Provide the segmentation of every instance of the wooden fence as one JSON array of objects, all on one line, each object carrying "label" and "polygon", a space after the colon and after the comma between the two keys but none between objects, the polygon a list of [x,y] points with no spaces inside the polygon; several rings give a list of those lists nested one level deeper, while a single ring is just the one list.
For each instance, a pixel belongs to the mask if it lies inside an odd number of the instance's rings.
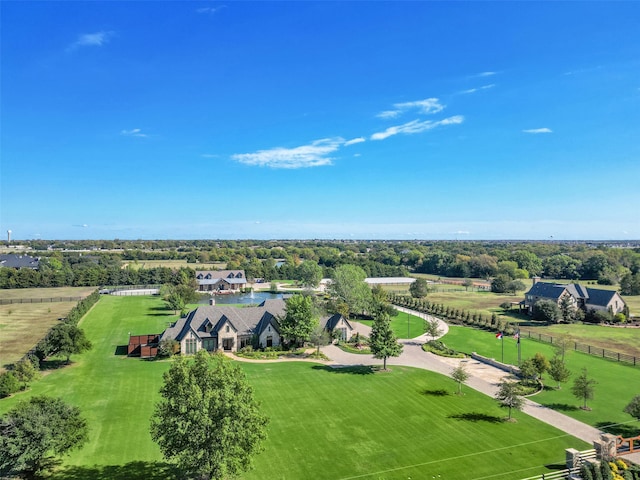
[{"label": "wooden fence", "polygon": [[35,298],[28,298],[6,299],[0,299],[0,305],[19,304],[42,303],[67,302],[78,302],[82,300],[87,297],[82,296],[77,297],[57,297]]}]

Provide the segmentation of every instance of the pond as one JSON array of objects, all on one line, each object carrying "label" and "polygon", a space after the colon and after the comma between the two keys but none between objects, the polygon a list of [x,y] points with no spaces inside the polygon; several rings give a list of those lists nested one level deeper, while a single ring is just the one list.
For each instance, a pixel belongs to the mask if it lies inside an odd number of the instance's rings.
[{"label": "pond", "polygon": [[[266,292],[252,292],[248,293],[229,294],[219,295],[215,295],[214,297],[216,305],[229,304],[259,304],[268,299],[279,299],[283,298],[283,294],[277,294]],[[208,304],[211,296],[207,295],[203,295],[198,303],[203,304]]]}]

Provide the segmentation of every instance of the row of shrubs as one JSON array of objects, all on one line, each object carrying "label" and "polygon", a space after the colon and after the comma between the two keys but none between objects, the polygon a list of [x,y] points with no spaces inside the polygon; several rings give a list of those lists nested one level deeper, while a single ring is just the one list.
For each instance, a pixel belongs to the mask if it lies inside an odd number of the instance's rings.
[{"label": "row of shrubs", "polygon": [[583,463],[580,472],[580,474],[583,480],[640,480],[640,466],[636,465],[629,465],[621,459],[609,462],[604,461],[597,463]]},{"label": "row of shrubs", "polygon": [[235,354],[240,357],[250,359],[263,359],[270,360],[277,359],[283,356],[292,357],[307,357],[325,359],[327,358],[323,353],[318,354],[314,353],[306,356],[306,348],[295,348],[288,350],[279,345],[272,347],[266,347],[262,349],[255,349],[251,346],[246,346],[241,349]]},{"label": "row of shrubs", "polygon": [[494,312],[490,316],[478,312],[451,307],[440,304],[430,302],[424,299],[418,299],[407,295],[389,294],[389,301],[394,304],[445,319],[453,323],[457,323],[502,332],[507,335],[511,335],[515,333],[515,329],[513,325],[497,316]]},{"label": "row of shrubs", "polygon": [[[25,390],[31,382],[38,378],[42,363],[49,355],[60,353],[70,354],[85,350],[91,347],[90,343],[84,336],[84,332],[76,327],[80,320],[101,297],[97,290],[76,304],[62,321],[52,327],[38,344],[18,362],[10,367],[8,371],[0,374],[0,399],[22,390]],[[69,340],[68,352],[61,352],[54,348],[54,344],[59,344],[63,336]]]}]

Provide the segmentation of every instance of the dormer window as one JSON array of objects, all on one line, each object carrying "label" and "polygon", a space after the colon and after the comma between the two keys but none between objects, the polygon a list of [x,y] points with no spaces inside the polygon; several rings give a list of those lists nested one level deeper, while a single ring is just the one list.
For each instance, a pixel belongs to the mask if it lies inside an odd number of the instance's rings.
[{"label": "dormer window", "polygon": [[211,279],[211,277],[212,279],[211,274],[207,274],[206,279]]},{"label": "dormer window", "polygon": [[203,277],[202,273],[201,275],[200,273],[197,277],[198,279],[202,279]]},{"label": "dormer window", "polygon": [[236,278],[242,278],[242,274],[240,271],[236,276]]}]

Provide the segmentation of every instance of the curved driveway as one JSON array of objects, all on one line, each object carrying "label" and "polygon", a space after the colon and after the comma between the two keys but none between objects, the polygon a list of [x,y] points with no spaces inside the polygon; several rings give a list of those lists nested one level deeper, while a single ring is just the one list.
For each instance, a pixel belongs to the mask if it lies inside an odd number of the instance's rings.
[{"label": "curved driveway", "polygon": [[[484,394],[494,397],[498,389],[497,384],[507,373],[494,367],[469,359],[443,359],[433,354],[423,351],[421,346],[426,340],[427,336],[423,335],[414,339],[402,339],[398,341],[404,345],[402,354],[398,357],[387,358],[387,365],[397,365],[414,367],[432,371],[448,376],[457,364],[464,363],[470,376],[466,385]],[[556,411],[541,405],[529,399],[525,399],[524,412],[573,436],[589,443],[600,439],[601,431]],[[323,353],[332,360],[328,363],[337,368],[344,366],[361,365],[380,365],[381,361],[371,355],[353,354],[345,352],[334,345],[329,345],[322,348]],[[430,320],[434,317],[401,307],[395,307],[399,310]],[[448,331],[448,325],[439,319],[443,331]]]}]

